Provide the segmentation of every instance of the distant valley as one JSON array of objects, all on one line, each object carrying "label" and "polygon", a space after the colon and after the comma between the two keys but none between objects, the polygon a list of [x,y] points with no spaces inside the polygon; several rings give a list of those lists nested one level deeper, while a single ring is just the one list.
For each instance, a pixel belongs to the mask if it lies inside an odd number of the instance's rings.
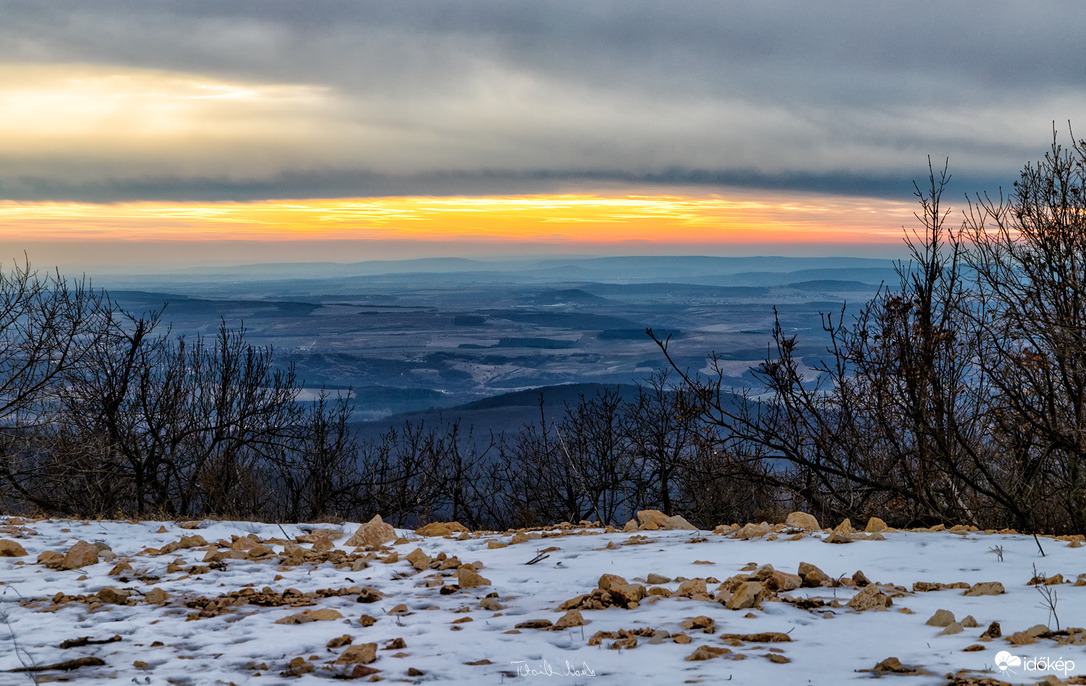
[{"label": "distant valley", "polygon": [[[739,386],[749,382],[748,368],[766,357],[775,306],[785,331],[799,337],[799,351],[809,363],[817,360],[826,347],[820,312],[838,314],[846,301],[853,312],[876,293],[880,283],[897,281],[891,261],[855,258],[573,257],[532,260],[488,261],[441,259],[345,264],[252,265],[224,270],[199,270],[162,275],[97,279],[123,308],[137,312],[162,307],[175,335],[213,334],[223,319],[231,327],[245,325],[249,343],[273,346],[278,364],[294,364],[307,389],[352,389],[357,419],[385,424],[409,412],[415,417],[450,416],[449,408],[530,389],[569,384],[638,384],[665,365],[664,356],[645,332],[647,327],[672,340],[671,351],[680,364],[692,370],[704,367],[706,355],[714,350],[727,366],[727,382]],[[462,410],[484,427],[526,417],[532,406],[521,392],[504,405],[500,399]]]}]

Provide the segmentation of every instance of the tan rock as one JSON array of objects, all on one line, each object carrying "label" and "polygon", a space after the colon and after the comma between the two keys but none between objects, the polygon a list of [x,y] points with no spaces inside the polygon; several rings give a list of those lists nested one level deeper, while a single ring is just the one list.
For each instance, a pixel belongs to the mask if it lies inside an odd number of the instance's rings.
[{"label": "tan rock", "polygon": [[262,544],[259,544],[246,551],[245,556],[248,559],[258,559],[264,557],[270,556],[275,554],[273,549],[266,545]]},{"label": "tan rock", "polygon": [[654,573],[650,573],[646,578],[646,583],[654,585],[670,583],[671,579],[672,578],[661,575]]},{"label": "tan rock", "polygon": [[618,585],[612,585],[608,591],[614,604],[627,609],[632,609],[637,607],[642,599],[646,597],[647,593],[645,587],[639,584],[622,584]]},{"label": "tan rock", "polygon": [[887,595],[881,592],[878,586],[871,585],[866,587],[848,601],[847,606],[857,611],[880,610],[884,610],[893,605],[892,599]]},{"label": "tan rock", "polygon": [[740,539],[747,540],[760,537],[770,533],[771,529],[770,524],[763,522],[759,524],[749,523],[740,528],[735,537]]},{"label": "tan rock", "polygon": [[426,525],[416,530],[416,535],[427,537],[446,536],[454,534],[469,533],[469,530],[459,522],[434,522]]},{"label": "tan rock", "polygon": [[965,630],[964,629],[963,625],[959,622],[955,621],[947,625],[939,635],[952,635],[960,633]]},{"label": "tan rock", "polygon": [[649,528],[651,523],[651,530],[666,528],[666,522],[669,517],[659,510],[643,510],[637,512],[637,518],[641,528]]},{"label": "tan rock", "polygon": [[801,561],[798,568],[798,575],[802,578],[804,587],[816,587],[832,585],[833,581],[831,577],[815,565]]},{"label": "tan rock", "polygon": [[705,645],[701,645],[692,653],[683,659],[686,661],[700,661],[709,660],[733,652],[727,648]]},{"label": "tan rock", "polygon": [[405,559],[417,570],[422,571],[430,568],[431,558],[425,554],[420,548],[417,548],[405,556]]},{"label": "tan rock", "polygon": [[319,609],[312,611],[308,610],[275,620],[275,624],[292,625],[296,625],[308,623],[316,621],[329,621],[342,618],[344,616],[339,612],[332,609]]},{"label": "tan rock", "polygon": [[882,533],[888,530],[888,527],[884,520],[878,517],[870,517],[865,528],[865,532],[869,534]]},{"label": "tan rock", "polygon": [[636,520],[630,519],[624,526],[622,530],[625,533],[632,533],[638,531],[638,524]]},{"label": "tan rock", "polygon": [[688,598],[696,594],[707,594],[707,587],[705,579],[697,578],[685,581],[681,583],[676,591],[676,595]]},{"label": "tan rock", "polygon": [[769,589],[775,591],[790,591],[800,588],[803,584],[803,580],[800,576],[777,570],[775,570],[766,581],[766,585]]},{"label": "tan rock", "polygon": [[981,634],[980,639],[983,640],[990,640],[1000,638],[1002,637],[1001,625],[997,622],[992,622],[986,630]]},{"label": "tan rock", "polygon": [[586,622],[581,614],[578,610],[572,609],[567,611],[564,615],[555,622],[554,626],[558,629],[563,629],[578,626],[582,626],[586,624]]},{"label": "tan rock", "polygon": [[1000,582],[982,582],[973,585],[961,595],[973,597],[977,596],[998,595],[1005,593],[1005,589]]},{"label": "tan rock", "polygon": [[131,594],[130,591],[118,589],[116,587],[108,586],[98,591],[97,596],[100,601],[107,604],[116,604],[121,605],[126,604]]},{"label": "tan rock", "polygon": [[119,576],[127,572],[133,571],[130,563],[126,560],[122,559],[108,572],[108,576]]},{"label": "tan rock", "polygon": [[165,603],[169,598],[169,594],[162,589],[157,587],[155,587],[145,595],[145,599],[148,603],[157,604]]},{"label": "tan rock", "polygon": [[715,620],[707,616],[699,616],[687,619],[681,622],[680,625],[683,629],[690,630],[699,630],[705,633],[712,633],[715,628]]},{"label": "tan rock", "polygon": [[807,531],[816,531],[821,529],[818,520],[812,515],[804,512],[796,511],[789,514],[784,522],[787,527],[801,529]]},{"label": "tan rock", "polygon": [[829,536],[824,539],[824,542],[834,544],[844,544],[853,542],[852,534],[854,533],[850,520],[846,518],[833,530]]},{"label": "tan rock", "polygon": [[330,650],[340,648],[349,645],[353,643],[353,636],[346,634],[329,640],[326,645],[326,648]]},{"label": "tan rock", "polygon": [[683,517],[679,515],[674,515],[666,518],[662,528],[676,530],[697,530],[697,528],[691,524]]},{"label": "tan rock", "polygon": [[377,643],[366,643],[364,644],[357,644],[348,646],[333,663],[337,664],[369,664],[375,662],[377,658]]},{"label": "tan rock", "polygon": [[26,556],[27,554],[26,550],[16,541],[8,539],[2,539],[0,542],[0,557],[19,557]]},{"label": "tan rock", "polygon": [[757,606],[765,595],[765,591],[761,583],[756,581],[747,581],[739,585],[730,596],[725,603],[725,607],[731,610],[738,610],[758,607]]},{"label": "tan rock", "polygon": [[378,547],[397,538],[394,528],[390,525],[382,521],[380,515],[375,515],[369,522],[362,524],[344,544],[345,547]]},{"label": "tan rock", "polygon": [[90,565],[96,564],[98,561],[99,550],[96,546],[85,541],[79,541],[70,548],[65,555],[62,565],[62,569],[75,569]]},{"label": "tan rock", "polygon": [[194,535],[190,536],[183,536],[177,544],[177,548],[190,549],[188,548],[200,547],[208,545],[207,541],[200,535]]},{"label": "tan rock", "polygon": [[978,622],[972,615],[967,615],[964,619],[960,620],[960,624],[965,628],[976,628],[980,626]]},{"label": "tan rock", "polygon": [[491,581],[478,573],[473,565],[469,564],[462,564],[457,569],[457,575],[458,585],[463,589],[467,589],[490,585]]},{"label": "tan rock", "polygon": [[944,627],[948,626],[956,621],[953,613],[944,609],[938,609],[925,623],[926,625],[936,627]]},{"label": "tan rock", "polygon": [[39,554],[36,561],[39,564],[52,569],[61,569],[63,566],[65,555],[54,551],[50,551],[46,550]]},{"label": "tan rock", "polygon": [[597,586],[603,590],[608,590],[613,586],[625,585],[629,583],[625,578],[617,575],[605,573],[599,578]]},{"label": "tan rock", "polygon": [[497,598],[491,597],[487,597],[480,602],[480,606],[485,610],[496,612],[508,607],[499,602]]}]

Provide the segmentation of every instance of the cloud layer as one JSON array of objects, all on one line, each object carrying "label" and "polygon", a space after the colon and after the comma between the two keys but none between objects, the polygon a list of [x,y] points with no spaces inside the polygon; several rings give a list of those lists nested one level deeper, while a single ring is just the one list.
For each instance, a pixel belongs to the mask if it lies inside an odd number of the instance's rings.
[{"label": "cloud layer", "polygon": [[0,198],[12,200],[205,200],[445,194],[535,193],[634,185],[739,186],[907,197],[913,180],[926,174],[926,157],[948,158],[962,193],[1008,185],[1024,162],[1042,155],[1052,128],[1086,110],[1086,16],[1059,2],[684,2],[680,4],[623,0],[523,2],[463,0],[453,3],[373,2],[229,2],[0,3]]}]

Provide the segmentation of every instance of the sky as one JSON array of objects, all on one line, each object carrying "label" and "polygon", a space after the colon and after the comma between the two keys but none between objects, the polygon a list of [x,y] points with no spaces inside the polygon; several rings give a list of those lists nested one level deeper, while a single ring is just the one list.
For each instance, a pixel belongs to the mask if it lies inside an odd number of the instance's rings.
[{"label": "sky", "polygon": [[961,207],[967,194],[1009,188],[1023,165],[1044,155],[1056,127],[1062,137],[1086,104],[1086,14],[1076,2],[667,2],[630,0],[413,2],[397,0],[47,2],[0,0],[0,254],[82,268],[207,263],[533,254],[901,254],[902,227],[914,226],[913,180],[924,183],[929,155],[938,167],[948,158],[953,179],[945,199]]}]

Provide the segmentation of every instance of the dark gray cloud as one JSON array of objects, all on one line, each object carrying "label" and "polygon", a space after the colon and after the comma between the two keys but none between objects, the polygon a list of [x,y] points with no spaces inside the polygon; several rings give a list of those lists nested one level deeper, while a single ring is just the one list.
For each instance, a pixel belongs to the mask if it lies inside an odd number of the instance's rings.
[{"label": "dark gray cloud", "polygon": [[[948,157],[959,184],[972,191],[1009,183],[1023,163],[1042,154],[1051,129],[1086,110],[1086,15],[1068,2],[640,2],[636,0],[519,2],[460,0],[448,3],[320,1],[0,2],[0,68],[8,98],[0,98],[0,127],[12,129],[0,142],[0,196],[17,199],[249,198],[382,194],[530,192],[608,183],[739,185],[908,196],[912,179],[925,173],[926,156]],[[42,94],[77,89],[78,97],[51,99]],[[199,101],[198,87],[221,99]],[[43,118],[31,117],[34,107],[51,108]],[[128,89],[122,101],[109,95],[116,88]]]}]

